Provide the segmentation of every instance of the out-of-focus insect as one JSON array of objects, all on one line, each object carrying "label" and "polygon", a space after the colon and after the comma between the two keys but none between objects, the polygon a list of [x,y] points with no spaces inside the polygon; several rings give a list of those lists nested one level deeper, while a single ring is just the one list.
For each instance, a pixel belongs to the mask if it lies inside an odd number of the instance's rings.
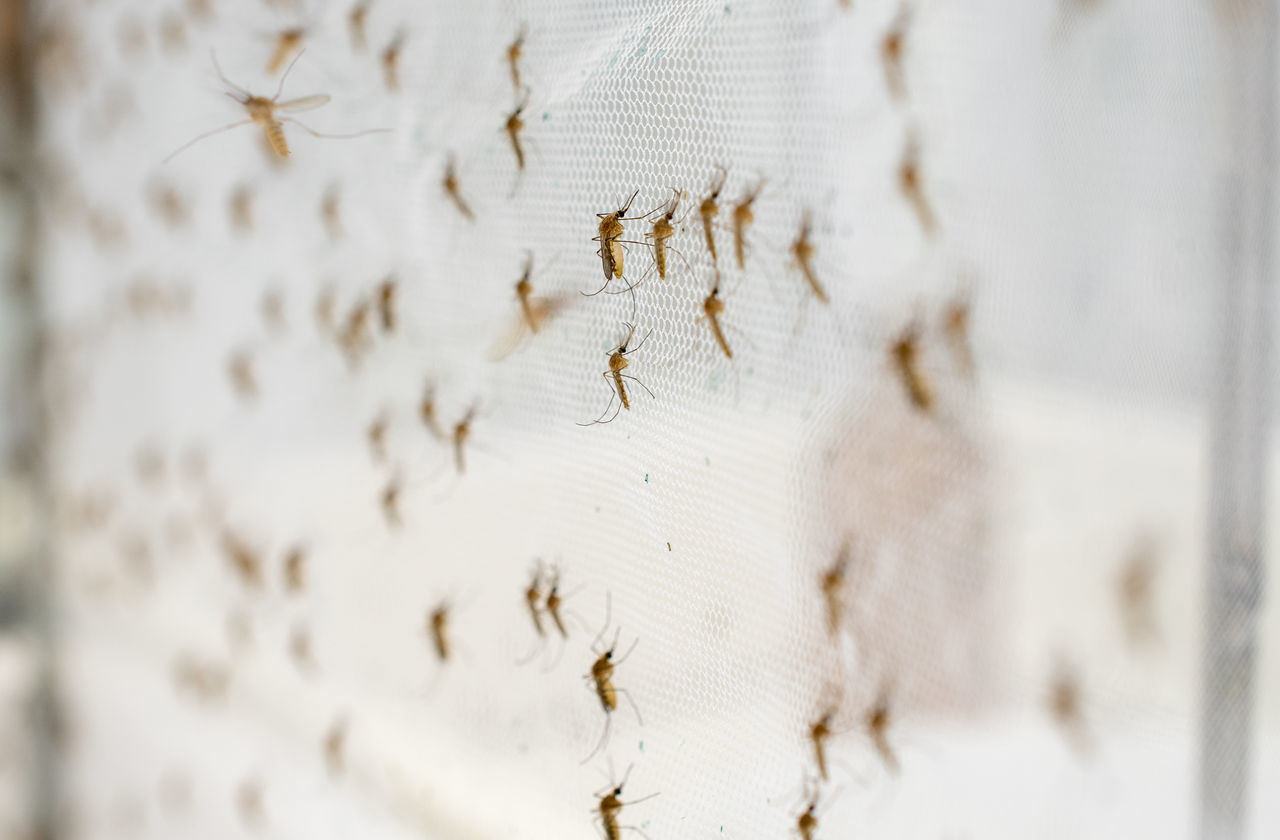
[{"label": "out-of-focus insect", "polygon": [[891,360],[911,402],[920,411],[927,414],[932,411],[934,400],[933,393],[920,367],[920,325],[913,321],[899,335],[891,344]]},{"label": "out-of-focus insect", "polygon": [[1124,561],[1117,580],[1117,590],[1118,604],[1128,640],[1132,643],[1139,643],[1153,638],[1156,634],[1157,626],[1153,609],[1153,592],[1157,568],[1155,539],[1144,533],[1133,545]]},{"label": "out-of-focus insect", "polygon": [[474,215],[471,209],[461,195],[457,175],[455,162],[451,156],[447,162],[442,185],[446,194],[465,218],[470,221],[474,221]]},{"label": "out-of-focus insect", "polygon": [[307,31],[299,26],[278,31],[273,37],[274,43],[273,51],[266,66],[266,72],[271,75],[277,74],[292,56],[296,60],[295,53],[299,54]]},{"label": "out-of-focus insect", "polygon": [[315,314],[318,328],[321,334],[331,334],[335,327],[336,292],[331,286],[321,291],[316,300],[315,309]]},{"label": "out-of-focus insect", "polygon": [[719,284],[717,283],[702,304],[703,315],[697,320],[706,320],[716,342],[727,358],[732,360],[733,356],[726,339],[720,319],[725,309],[724,301],[719,297]]},{"label": "out-of-focus insect", "polygon": [[524,592],[524,599],[536,632],[539,637],[545,636],[545,630],[542,620],[541,606],[543,598],[541,586],[542,586],[543,572],[541,561],[537,561],[530,581]]},{"label": "out-of-focus insect", "polygon": [[522,25],[515,38],[507,47],[505,53],[514,90],[519,93],[522,89],[519,65],[523,55],[523,47],[527,32],[526,27]]},{"label": "out-of-focus insect", "polygon": [[675,230],[672,221],[679,205],[684,196],[684,192],[672,187],[673,197],[665,204],[658,208],[660,215],[652,224],[652,230],[645,234],[645,239],[649,241],[653,250],[654,262],[661,280],[666,278],[666,262],[668,247],[667,241],[674,236]]},{"label": "out-of-focus insect", "polygon": [[718,179],[714,181],[709,195],[703,199],[699,206],[699,213],[707,246],[712,258],[713,264],[717,261],[717,254],[714,231],[714,224],[720,212],[718,200],[727,180],[728,172],[725,167],[717,167],[720,174]]},{"label": "out-of-focus insect", "polygon": [[167,52],[171,54],[179,53],[185,50],[187,42],[184,20],[175,12],[171,11],[162,17],[160,25],[162,44]]},{"label": "out-of-focus insect", "polygon": [[187,0],[186,6],[188,13],[192,19],[202,21],[210,20],[213,16],[213,0]]},{"label": "out-of-focus insect", "polygon": [[378,286],[377,293],[378,309],[382,328],[385,333],[390,333],[394,331],[397,323],[395,306],[397,286],[395,277],[388,277]]},{"label": "out-of-focus insect", "polygon": [[385,442],[386,434],[389,424],[389,418],[385,411],[374,418],[367,431],[371,454],[375,463],[381,463],[385,461],[386,455]]},{"label": "out-of-focus insect", "polygon": [[826,606],[828,632],[833,635],[837,632],[844,613],[844,591],[847,570],[850,560],[850,550],[847,544],[841,549],[833,565],[821,574],[820,585]]},{"label": "out-of-focus insect", "polygon": [[341,218],[341,193],[338,185],[334,184],[329,187],[324,196],[321,203],[321,217],[327,233],[332,240],[340,240],[343,236],[344,230]]},{"label": "out-of-focus insect", "polygon": [[369,10],[373,0],[359,0],[352,8],[348,16],[348,21],[353,51],[362,53],[367,49],[366,23]]},{"label": "out-of-focus insect", "polygon": [[255,95],[229,81],[220,69],[214,55],[213,62],[220,79],[231,89],[226,94],[241,104],[249,114],[248,118],[202,134],[177,149],[164,160],[166,164],[183,151],[203,139],[241,126],[255,123],[263,127],[265,139],[273,152],[282,159],[291,154],[283,128],[283,123],[288,122],[296,125],[316,137],[328,139],[349,139],[373,133],[384,132],[388,129],[374,129],[352,134],[338,135],[319,133],[292,117],[278,115],[298,113],[319,108],[331,100],[329,94],[316,94],[284,102],[277,102],[293,66],[304,53],[300,52],[282,76],[276,94],[269,99]]},{"label": "out-of-focus insect", "polygon": [[314,670],[316,664],[312,653],[311,636],[308,626],[304,623],[298,623],[293,629],[289,642],[289,650],[292,658],[299,669],[305,673]]},{"label": "out-of-focus insect", "polygon": [[369,331],[369,302],[363,299],[354,304],[345,324],[338,337],[338,343],[346,355],[350,364],[355,367],[362,361],[365,351],[369,349],[371,342]]},{"label": "out-of-focus insect", "polygon": [[890,691],[886,688],[882,688],[865,718],[866,728],[873,745],[888,770],[892,773],[897,773],[899,769],[899,764],[895,754],[888,741],[887,735],[891,720],[890,715],[889,697]]},{"label": "out-of-focus insect", "polygon": [[240,184],[233,191],[230,198],[230,218],[233,229],[240,234],[245,234],[253,229],[253,221],[254,193],[252,187],[247,184]]},{"label": "out-of-focus insect", "polygon": [[147,33],[141,21],[133,15],[121,18],[117,31],[118,46],[122,55],[132,58],[140,58],[146,52],[148,45]]},{"label": "out-of-focus insect", "polygon": [[335,776],[339,775],[343,772],[345,761],[345,746],[348,724],[344,717],[338,717],[331,726],[323,739],[323,750],[327,766],[331,774]]},{"label": "out-of-focus insect", "polygon": [[520,310],[519,316],[496,341],[490,351],[490,360],[498,361],[510,355],[529,334],[537,334],[549,319],[567,305],[568,301],[563,295],[534,297],[531,279],[533,270],[533,253],[528,253],[521,276],[515,286],[516,296]]},{"label": "out-of-focus insect", "polygon": [[173,675],[176,688],[192,695],[198,700],[205,702],[215,702],[224,698],[231,678],[231,672],[225,665],[190,654],[183,654],[176,659],[173,666]]},{"label": "out-of-focus insect", "polygon": [[797,819],[795,830],[802,840],[813,840],[813,836],[818,827],[817,806],[818,808],[819,793],[815,783],[812,793],[808,794],[806,806]]},{"label": "out-of-focus insect", "polygon": [[746,232],[748,227],[754,222],[753,206],[763,189],[765,182],[762,178],[754,188],[750,190],[734,206],[732,213],[735,255],[739,269],[745,269]]},{"label": "out-of-focus insect", "polygon": [[399,528],[402,523],[399,511],[399,499],[401,488],[401,478],[397,475],[393,475],[384,487],[380,496],[380,502],[383,513],[389,527],[394,530]]},{"label": "out-of-focus insect", "polygon": [[937,228],[936,218],[924,193],[920,172],[918,139],[914,133],[908,136],[898,172],[899,188],[912,207],[924,232],[928,235],[933,235]]},{"label": "out-of-focus insect", "polygon": [[807,209],[802,218],[800,234],[791,245],[791,251],[795,261],[809,285],[813,293],[821,303],[827,304],[829,300],[825,291],[816,278],[812,263],[814,258],[815,248],[810,238],[812,227],[812,215]]},{"label": "out-of-focus insect", "polygon": [[237,789],[236,798],[237,807],[242,821],[248,828],[253,829],[259,828],[265,821],[265,811],[263,803],[262,783],[258,780],[253,778],[244,780]]},{"label": "out-of-focus insect", "polygon": [[622,277],[624,270],[624,256],[623,241],[619,239],[625,231],[623,222],[642,217],[630,217],[626,215],[638,193],[637,189],[624,205],[618,210],[603,214],[596,214],[600,220],[598,224],[598,236],[591,241],[601,243],[596,255],[601,257],[605,284],[594,293],[582,293],[590,297],[605,290],[613,279]]},{"label": "out-of-focus insect", "polygon": [[813,745],[815,756],[815,761],[822,779],[827,781],[828,775],[825,747],[827,739],[832,735],[831,725],[836,709],[832,707],[825,710],[821,716],[810,727],[810,739]]},{"label": "out-of-focus insect", "polygon": [[614,785],[611,772],[611,780],[608,786],[593,794],[599,799],[597,819],[600,823],[606,840],[619,840],[622,828],[630,829],[647,837],[639,828],[632,826],[619,826],[618,817],[623,807],[635,805],[651,799],[659,795],[658,791],[636,800],[624,802],[620,798],[633,766],[628,767],[621,782]]},{"label": "out-of-focus insect", "polygon": [[465,447],[471,433],[471,425],[477,412],[477,406],[473,404],[460,421],[455,424],[453,432],[453,443],[455,458],[455,465],[459,476],[465,473]]},{"label": "out-of-focus insect", "polygon": [[527,91],[515,108],[508,116],[504,125],[504,130],[509,139],[516,157],[518,171],[523,171],[525,164],[524,153],[520,138],[520,132],[524,129],[525,125],[521,115],[527,104],[528,95]]},{"label": "out-of-focus insect", "polygon": [[894,101],[903,101],[906,96],[904,61],[906,40],[911,20],[911,8],[904,2],[886,34],[881,41],[880,54],[888,89]]},{"label": "out-of-focus insect", "polygon": [[284,309],[284,300],[283,293],[278,290],[269,290],[264,292],[262,300],[262,314],[264,323],[268,330],[277,333],[283,333],[286,328]]},{"label": "out-of-focus insect", "polygon": [[1050,683],[1048,697],[1048,706],[1051,715],[1075,749],[1081,753],[1087,753],[1091,745],[1084,721],[1082,694],[1079,676],[1074,668],[1061,659],[1056,664]]},{"label": "out-of-focus insect", "polygon": [[261,560],[257,552],[244,541],[230,531],[224,531],[222,538],[222,546],[225,554],[232,567],[246,587],[256,590],[263,586],[262,566]]},{"label": "out-of-focus insect", "polygon": [[150,202],[153,210],[165,223],[172,227],[179,227],[185,224],[189,217],[189,209],[182,197],[171,184],[154,183],[149,192]]},{"label": "out-of-focus insect", "polygon": [[[609,360],[609,369],[601,374],[610,385],[613,392],[605,410],[599,418],[588,423],[579,423],[580,427],[611,422],[623,408],[629,410],[630,406],[624,379],[636,382],[653,398],[653,394],[638,378],[622,372],[629,366],[628,355],[640,349],[651,333],[646,335],[636,347],[628,349],[628,345],[633,337],[636,327],[631,324],[623,324],[630,329],[626,337],[615,350],[608,352]],[[619,407],[615,409],[607,421],[603,419],[609,412],[615,396],[619,399]]]},{"label": "out-of-focus insect", "polygon": [[448,632],[448,623],[451,605],[446,601],[442,601],[428,613],[427,630],[432,641],[435,652],[440,662],[448,661],[451,651],[450,638]]},{"label": "out-of-focus insect", "polygon": [[437,417],[435,400],[436,388],[435,382],[429,380],[424,387],[423,396],[419,405],[419,416],[431,435],[438,440],[443,439],[444,434]]},{"label": "out-of-focus insect", "polygon": [[560,596],[560,572],[558,568],[553,566],[550,573],[550,582],[545,603],[545,610],[551,617],[560,635],[567,640],[568,635],[561,611],[564,596]]},{"label": "out-of-focus insect", "polygon": [[398,92],[400,86],[399,73],[399,62],[406,38],[404,31],[399,30],[384,50],[381,57],[381,62],[384,78],[384,83],[388,91],[392,93]]},{"label": "out-of-focus insect", "polygon": [[596,693],[606,715],[605,726],[600,740],[596,747],[581,763],[585,764],[605,746],[611,729],[612,714],[617,708],[617,697],[622,694],[631,705],[641,725],[644,725],[638,709],[627,690],[615,686],[613,682],[614,669],[628,658],[638,643],[638,638],[621,658],[614,660],[614,654],[620,637],[621,627],[617,628],[614,639],[607,649],[601,647],[611,620],[611,598],[607,595],[606,608],[606,621],[600,632],[592,643],[591,648],[596,657],[591,667],[590,673],[584,676]]},{"label": "out-of-focus insect", "polygon": [[306,552],[301,546],[295,546],[285,555],[283,566],[283,576],[286,593],[299,594],[305,590],[305,570]]},{"label": "out-of-focus insect", "polygon": [[951,300],[943,310],[941,328],[950,348],[956,364],[962,375],[970,379],[974,375],[975,367],[969,329],[971,310],[971,303],[967,294],[961,293]]}]

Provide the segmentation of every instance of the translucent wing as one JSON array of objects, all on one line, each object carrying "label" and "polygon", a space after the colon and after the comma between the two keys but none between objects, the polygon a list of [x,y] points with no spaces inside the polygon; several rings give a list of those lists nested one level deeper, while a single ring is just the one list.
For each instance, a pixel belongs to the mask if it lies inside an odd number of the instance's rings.
[{"label": "translucent wing", "polygon": [[275,106],[276,110],[285,113],[297,113],[316,109],[328,103],[331,98],[328,94],[316,94],[280,103]]}]

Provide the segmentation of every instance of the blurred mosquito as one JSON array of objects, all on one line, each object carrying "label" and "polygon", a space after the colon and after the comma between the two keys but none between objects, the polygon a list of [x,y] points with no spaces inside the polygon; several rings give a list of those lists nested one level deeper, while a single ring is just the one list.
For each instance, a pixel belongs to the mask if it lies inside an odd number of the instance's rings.
[{"label": "blurred mosquito", "polygon": [[166,164],[183,151],[202,140],[212,136],[244,125],[257,124],[263,127],[268,144],[278,157],[284,158],[291,154],[282,124],[288,122],[296,125],[316,137],[327,139],[348,139],[375,133],[386,132],[390,129],[373,129],[352,134],[338,135],[320,133],[291,117],[278,115],[304,112],[318,108],[328,103],[331,97],[327,94],[315,94],[284,102],[278,102],[285,83],[291,71],[303,54],[299,52],[282,76],[275,95],[269,99],[254,95],[230,81],[222,71],[216,60],[216,56],[211,50],[211,57],[216,71],[222,82],[230,88],[227,95],[244,107],[248,114],[248,118],[202,134],[177,149],[164,160]]}]

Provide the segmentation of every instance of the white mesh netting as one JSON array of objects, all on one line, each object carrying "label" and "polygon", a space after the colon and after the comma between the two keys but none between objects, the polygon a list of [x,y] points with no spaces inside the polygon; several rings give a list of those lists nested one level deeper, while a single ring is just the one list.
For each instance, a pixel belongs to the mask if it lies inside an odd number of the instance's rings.
[{"label": "white mesh netting", "polygon": [[[351,2],[98,2],[49,2],[34,11],[44,192],[38,273],[48,332],[49,461],[56,498],[58,674],[65,715],[62,808],[71,837],[591,837],[595,790],[631,771],[621,817],[649,837],[791,837],[816,789],[817,837],[1191,837],[1198,813],[1197,716],[1209,474],[1208,413],[1216,251],[1218,22],[1212,3],[923,1],[578,2],[370,2],[361,50],[350,27]],[[391,132],[324,140],[286,122],[291,159],[274,158],[258,125],[217,134],[161,162],[198,133],[244,118],[209,59],[250,92],[270,96],[282,74],[265,72],[280,31],[304,32],[281,101],[324,92],[332,101],[297,118],[322,133]],[[1280,778],[1276,610],[1262,613],[1249,836],[1273,836],[1280,806],[1263,792]],[[625,266],[635,293],[602,294],[596,218],[635,197],[633,216],[657,207],[683,190],[665,278],[653,272],[645,219],[626,222]],[[522,596],[537,558],[561,571],[568,639],[538,639]],[[620,636],[617,710],[607,718],[587,679],[607,607]],[[607,423],[609,353],[625,336],[634,323],[627,409]],[[515,286],[530,255],[534,298],[555,303],[542,329],[508,346],[521,312]],[[891,348],[913,326],[929,406],[916,405]],[[791,251],[807,213],[826,305],[814,299]],[[724,167],[715,270],[696,211]],[[733,206],[761,182],[741,269],[734,258]],[[822,581],[846,549],[839,628],[831,634]],[[883,45],[903,19],[903,95],[893,96]],[[810,727],[830,711],[829,780],[818,782]],[[699,316],[718,278],[729,360]],[[447,602],[450,658],[437,660],[428,616]],[[456,471],[453,426],[472,411],[463,475]],[[503,125],[523,101],[522,171]],[[867,721],[879,698],[888,699],[887,752]],[[947,314],[970,301],[972,332],[948,330]],[[523,30],[519,93],[504,57]],[[398,89],[389,89],[384,51],[398,42]],[[474,219],[465,218],[442,185],[449,170]],[[393,326],[384,324],[380,288],[393,282]],[[303,557],[298,586],[285,573],[293,550]],[[918,196],[902,173],[914,149]],[[429,393],[439,429],[421,418]]]}]

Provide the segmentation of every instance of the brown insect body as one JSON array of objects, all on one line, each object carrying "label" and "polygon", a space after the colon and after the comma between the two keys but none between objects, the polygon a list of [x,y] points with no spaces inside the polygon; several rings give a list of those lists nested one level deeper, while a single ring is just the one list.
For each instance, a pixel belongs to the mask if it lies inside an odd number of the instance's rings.
[{"label": "brown insect body", "polygon": [[522,101],[506,119],[504,129],[509,139],[516,157],[518,170],[523,170],[525,165],[524,154],[519,134],[524,129],[525,125],[521,115],[526,103]]},{"label": "brown insect body", "polygon": [[276,74],[296,51],[298,51],[306,34],[305,28],[292,28],[278,32],[275,37],[275,47],[266,67],[266,72],[271,75]]},{"label": "brown insect body", "polygon": [[[629,328],[628,336],[617,348],[609,353],[609,369],[601,374],[606,378],[612,380],[611,385],[620,401],[621,409],[629,410],[630,406],[624,379],[629,379],[636,382],[652,397],[653,395],[643,383],[635,377],[622,372],[630,365],[626,356],[640,348],[648,336],[638,345],[634,348],[628,349],[628,345],[635,331],[635,325],[626,324]],[[604,414],[594,422],[578,425],[590,425],[612,421],[613,417],[607,421],[603,420]],[[606,405],[605,415],[610,407]],[[613,404],[611,396],[609,405]],[[614,417],[619,413],[615,410]]]},{"label": "brown insect body", "polygon": [[343,771],[345,760],[345,745],[347,726],[345,719],[340,718],[334,722],[324,739],[323,749],[330,774],[337,775]]},{"label": "brown insect body", "polygon": [[699,213],[702,223],[704,235],[708,249],[712,257],[713,263],[717,260],[717,253],[713,227],[714,222],[719,213],[718,199],[727,179],[727,169],[720,168],[721,176],[714,185],[710,194],[699,204]]},{"label": "brown insect body", "polygon": [[444,178],[442,184],[446,194],[465,218],[469,220],[474,220],[474,214],[460,194],[455,165],[452,159],[447,162]]},{"label": "brown insect body", "polygon": [[367,49],[366,26],[367,15],[373,0],[362,0],[351,9],[348,19],[353,51],[363,52]]},{"label": "brown insect body", "polygon": [[381,496],[381,506],[389,527],[393,529],[399,528],[402,522],[399,512],[399,497],[401,486],[399,476],[393,476],[384,487]]},{"label": "brown insect body", "polygon": [[913,324],[906,329],[893,343],[891,349],[891,357],[912,403],[920,412],[928,413],[932,410],[934,402],[933,393],[920,369],[919,350],[919,327]]},{"label": "brown insect body", "polygon": [[[599,798],[598,811],[606,840],[618,840],[623,827],[619,825],[618,818],[623,807],[640,803],[656,797],[659,793],[654,793],[637,800],[622,802],[621,796],[631,770],[630,766],[622,781],[616,785],[606,789],[604,794],[595,794]],[[642,834],[638,829],[632,829]]]},{"label": "brown insect body", "polygon": [[803,219],[800,234],[791,247],[792,253],[796,262],[814,294],[822,304],[827,304],[829,300],[825,291],[817,279],[812,264],[815,248],[810,239],[812,221],[810,214],[806,212]]},{"label": "brown insect body", "polygon": [[910,138],[899,167],[898,177],[900,190],[911,205],[924,232],[928,235],[934,234],[937,228],[937,221],[932,209],[923,191],[920,174],[918,145],[914,138]]},{"label": "brown insect body", "polygon": [[398,32],[382,54],[381,60],[384,76],[384,82],[388,91],[393,93],[399,91],[399,60],[403,47],[405,38],[403,32]]},{"label": "brown insect body", "polygon": [[455,424],[453,438],[455,457],[455,463],[459,476],[465,472],[465,444],[470,434],[470,426],[477,409],[473,406],[468,411],[462,420]]},{"label": "brown insect body", "polygon": [[519,63],[523,56],[523,45],[526,34],[523,27],[515,39],[506,49],[506,60],[508,64],[514,89],[518,92],[522,89],[519,67]]},{"label": "brown insect body", "polygon": [[843,615],[844,607],[843,592],[849,560],[848,549],[846,545],[841,551],[833,565],[822,573],[820,583],[821,589],[826,603],[828,632],[834,635],[838,629]]},{"label": "brown insect body", "polygon": [[817,802],[815,800],[810,802],[806,808],[801,814],[797,820],[796,829],[802,840],[811,840],[818,827],[818,820],[816,814]]},{"label": "brown insect body", "polygon": [[436,654],[441,662],[446,662],[449,657],[451,648],[447,630],[449,608],[446,603],[442,603],[431,612],[429,618],[429,632],[431,636]]},{"label": "brown insect body", "polygon": [[810,737],[814,747],[816,765],[823,780],[827,780],[828,776],[825,751],[825,743],[831,734],[830,725],[833,713],[827,710],[810,728]]},{"label": "brown insect body", "polygon": [[975,370],[975,365],[972,348],[969,337],[969,328],[971,305],[967,297],[958,297],[947,305],[942,317],[942,329],[951,348],[952,353],[962,374],[971,378]]},{"label": "brown insect body", "polygon": [[286,590],[293,594],[301,593],[305,588],[305,564],[306,554],[302,548],[296,547],[289,551],[284,560],[284,580]]},{"label": "brown insect body", "polygon": [[380,319],[384,332],[390,333],[395,330],[397,321],[395,307],[397,284],[394,278],[388,278],[379,285],[377,294]]},{"label": "brown insect body", "polygon": [[541,585],[542,573],[540,564],[535,570],[531,580],[524,593],[524,598],[538,636],[545,636],[545,630],[542,620],[540,605],[542,598]]},{"label": "brown insect body", "polygon": [[745,269],[745,242],[746,230],[754,221],[753,205],[763,188],[765,181],[761,180],[754,189],[750,191],[733,208],[733,223],[735,256],[739,269]]},{"label": "brown insect body", "polygon": [[435,385],[429,382],[426,386],[419,408],[419,416],[431,435],[437,439],[443,439],[443,434],[436,415],[435,394]]},{"label": "brown insect body", "polygon": [[719,296],[718,284],[703,302],[704,319],[705,317],[717,343],[727,358],[732,359],[733,355],[725,336],[719,320],[725,309],[725,304]]},{"label": "brown insect body", "polygon": [[560,610],[562,605],[562,597],[559,593],[559,575],[558,570],[553,572],[551,583],[545,602],[545,609],[552,619],[562,638],[567,639],[568,635]]},{"label": "brown insect body", "polygon": [[911,17],[910,9],[904,5],[881,42],[880,53],[889,92],[895,101],[903,101],[906,96],[904,61],[906,39]]},{"label": "brown insect body", "polygon": [[665,211],[653,224],[651,232],[645,234],[645,239],[650,240],[653,249],[655,264],[661,279],[665,279],[666,273],[667,241],[674,236],[675,228],[671,223],[682,197],[682,193],[673,188],[674,197],[665,207]]},{"label": "brown insect body", "polygon": [[601,244],[598,253],[602,260],[602,267],[606,287],[610,280],[622,277],[624,270],[624,249],[618,240],[624,233],[623,221],[627,220],[626,215],[638,193],[637,189],[623,207],[618,210],[605,214],[596,214],[600,220],[598,224],[598,236],[592,240]]},{"label": "brown insect body", "polygon": [[255,551],[235,535],[229,532],[224,532],[222,539],[223,549],[234,570],[246,586],[252,589],[260,589],[263,583],[261,559]]},{"label": "brown insect body", "polygon": [[887,739],[887,734],[890,723],[890,713],[888,691],[882,691],[868,713],[866,719],[867,731],[877,752],[881,757],[887,769],[893,773],[897,773],[899,769],[898,760]]}]

